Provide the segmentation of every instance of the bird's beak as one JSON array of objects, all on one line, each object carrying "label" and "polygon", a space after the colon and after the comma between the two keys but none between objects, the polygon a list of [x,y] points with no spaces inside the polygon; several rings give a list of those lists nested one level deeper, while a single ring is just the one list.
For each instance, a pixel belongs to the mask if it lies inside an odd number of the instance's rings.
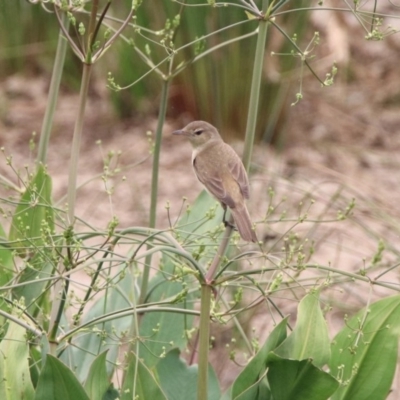
[{"label": "bird's beak", "polygon": [[173,135],[184,135],[188,136],[189,134],[189,133],[185,131],[182,128],[181,130],[177,130],[172,132]]}]

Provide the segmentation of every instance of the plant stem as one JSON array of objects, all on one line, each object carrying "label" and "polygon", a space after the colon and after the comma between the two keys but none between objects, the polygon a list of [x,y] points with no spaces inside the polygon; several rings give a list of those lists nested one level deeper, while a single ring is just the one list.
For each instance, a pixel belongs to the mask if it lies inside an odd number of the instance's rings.
[{"label": "plant stem", "polygon": [[157,201],[158,195],[158,186],[159,164],[160,153],[161,147],[162,131],[165,120],[168,100],[168,95],[170,83],[170,79],[163,81],[161,96],[161,100],[157,126],[156,131],[155,144],[154,148],[152,176],[151,197],[149,227],[154,228],[156,224]]},{"label": "plant stem", "polygon": [[[39,142],[37,160],[37,164],[41,163],[46,165],[47,157],[47,152],[53,121],[54,114],[58,96],[67,47],[68,47],[68,43],[62,35],[62,31],[60,28],[56,53],[50,85],[47,103]],[[66,13],[63,13],[61,20],[67,30],[69,25],[69,20]]]},{"label": "plant stem", "polygon": [[[269,21],[260,20],[255,55],[252,78],[250,97],[247,120],[243,160],[243,164],[248,171],[251,160],[256,128],[257,116],[259,105],[260,89],[263,67],[265,48]],[[263,12],[266,8],[263,3]],[[268,3],[265,0],[264,3]]]},{"label": "plant stem", "polygon": [[69,280],[65,280],[63,283],[64,285],[62,289],[61,299],[54,322],[54,323],[49,334],[49,340],[51,352],[51,354],[55,355],[58,343],[57,342],[57,338],[58,328],[60,323],[67,298],[68,291],[69,285]]},{"label": "plant stem", "polygon": [[207,272],[206,277],[206,282],[209,283],[213,282],[217,269],[219,265],[220,261],[224,255],[228,246],[232,230],[231,226],[228,225],[226,228],[224,237],[222,239],[216,254],[213,259],[213,260]]},{"label": "plant stem", "polygon": [[[67,202],[68,206],[67,215],[67,223],[73,235],[73,227],[75,216],[75,207],[77,187],[77,182],[78,164],[83,125],[85,111],[92,68],[92,63],[83,62],[83,67],[81,85],[78,106],[78,114],[75,123],[71,151],[67,195]],[[49,326],[50,338],[51,336],[50,349],[51,353],[55,354],[57,343],[56,338],[59,324],[65,304],[68,292],[68,284],[63,279],[59,279],[56,283],[55,288],[56,297],[53,302]],[[92,34],[95,24],[96,15],[92,13],[90,23],[91,29],[88,34]],[[66,269],[61,257],[59,267],[59,272],[61,276]],[[93,7],[97,6],[99,0],[94,0]],[[61,294],[61,299],[57,299],[57,294]],[[61,29],[65,30],[64,26],[61,24]],[[68,239],[67,240],[67,246],[69,246]],[[64,248],[64,253],[68,250]],[[68,268],[73,268],[70,264]]]},{"label": "plant stem", "polygon": [[67,218],[69,226],[74,224],[75,206],[76,199],[77,177],[79,155],[83,124],[89,86],[91,72],[92,70],[92,65],[84,63],[78,108],[78,115],[75,124],[73,138],[69,171],[69,176],[67,197],[68,209]]},{"label": "plant stem", "polygon": [[[206,400],[208,391],[208,362],[210,321],[211,285],[221,259],[225,253],[228,246],[232,229],[228,226],[225,231],[225,236],[223,238],[206,276],[206,284],[202,284],[201,299],[200,324],[199,355],[198,394],[198,400]],[[247,170],[249,169],[255,134],[256,123],[259,104],[259,98],[265,48],[268,26],[268,22],[264,20],[260,20],[259,25],[253,71],[250,97],[247,121],[245,142],[243,158],[243,162]],[[263,0],[263,12],[267,9],[269,3],[268,0]]]},{"label": "plant stem", "polygon": [[91,12],[89,20],[89,27],[88,31],[89,33],[87,37],[86,51],[86,55],[85,59],[88,64],[91,64],[92,58],[92,47],[96,30],[96,21],[99,3],[99,0],[93,0],[92,3]]},{"label": "plant stem", "polygon": [[201,298],[200,321],[199,331],[198,364],[198,375],[197,400],[207,400],[208,396],[208,362],[209,346],[210,324],[210,311],[212,290],[211,286],[207,284],[203,284],[201,288]]},{"label": "plant stem", "polygon": [[[153,160],[152,178],[151,191],[150,210],[149,227],[153,229],[156,225],[157,202],[158,196],[158,187],[159,165],[160,153],[161,147],[162,131],[165,120],[168,100],[168,95],[170,83],[170,79],[163,80],[160,107],[156,132]],[[139,304],[143,304],[146,297],[149,278],[151,259],[151,254],[146,258],[143,271],[140,294],[139,300]]]}]

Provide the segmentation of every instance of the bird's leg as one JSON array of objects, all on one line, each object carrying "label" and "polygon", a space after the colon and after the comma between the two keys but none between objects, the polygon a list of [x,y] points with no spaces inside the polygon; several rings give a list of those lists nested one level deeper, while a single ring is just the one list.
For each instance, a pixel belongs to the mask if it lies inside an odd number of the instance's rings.
[{"label": "bird's leg", "polygon": [[222,221],[225,227],[229,226],[231,228],[235,230],[237,230],[237,228],[231,223],[227,220],[226,219],[227,206],[223,203],[221,203],[222,206],[224,210],[223,218]]}]

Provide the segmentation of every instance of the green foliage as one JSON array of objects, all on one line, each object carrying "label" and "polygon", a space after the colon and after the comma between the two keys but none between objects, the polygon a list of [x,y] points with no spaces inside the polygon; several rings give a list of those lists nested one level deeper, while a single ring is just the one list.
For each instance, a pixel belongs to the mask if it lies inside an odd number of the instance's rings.
[{"label": "green foliage", "polygon": [[12,247],[16,248],[21,256],[31,256],[36,254],[44,248],[51,245],[49,242],[54,232],[54,211],[51,205],[51,179],[45,170],[44,166],[40,165],[35,175],[28,184],[14,213],[9,234],[9,241],[14,242]]},{"label": "green foliage", "polygon": [[308,399],[323,400],[332,395],[339,385],[335,378],[318,368],[329,362],[329,341],[325,321],[322,316],[317,294],[313,293],[304,297],[299,305],[296,326],[291,334],[286,338],[287,319],[282,320],[275,328],[259,351],[248,364],[233,384],[231,399],[245,400],[266,398],[281,399]]},{"label": "green foliage", "polygon": [[45,280],[34,283],[33,281],[49,277],[54,267],[53,261],[54,243],[56,239],[54,236],[54,210],[52,207],[52,182],[43,165],[39,165],[37,171],[28,184],[15,210],[11,223],[9,238],[14,250],[22,257],[24,257],[24,266],[21,274],[18,278],[18,283],[23,284],[30,281],[30,284],[17,287],[14,290],[15,297],[19,299],[23,298],[30,310],[33,316],[38,312],[38,307],[42,307],[46,297],[50,294],[44,290],[49,283]]},{"label": "green foliage", "polygon": [[[197,397],[197,390],[198,366],[196,365],[189,366],[181,359],[179,349],[173,349],[165,355],[165,357],[160,360],[157,366],[157,373],[160,383],[164,390],[168,400],[195,400]],[[208,373],[209,375],[208,400],[216,400],[220,399],[220,392],[218,380],[212,367],[209,365]]]},{"label": "green foliage", "polygon": [[341,386],[331,399],[338,400],[352,399],[359,400],[373,400],[386,399],[390,389],[396,369],[400,326],[400,296],[394,296],[377,301],[359,312],[347,322],[346,326],[334,339],[332,345],[332,357],[329,364],[332,375],[341,382]]},{"label": "green foliage", "polygon": [[7,236],[4,230],[2,225],[0,223],[0,285],[3,286],[7,284],[11,280],[13,276],[13,253],[7,242]]},{"label": "green foliage", "polygon": [[266,395],[266,391],[270,393],[269,389],[265,387],[264,380],[267,369],[267,360],[269,353],[278,347],[287,337],[287,319],[283,319],[274,329],[270,334],[264,344],[258,352],[249,362],[239,375],[232,386],[231,395],[231,399],[248,400],[263,398],[269,398],[267,397],[260,397]]},{"label": "green foliage", "polygon": [[274,354],[269,357],[270,367],[267,375],[271,390],[272,398],[286,400],[294,399],[303,400],[324,400],[329,398],[335,391],[339,385],[335,379],[330,375],[314,366],[311,360],[303,360],[301,361],[288,359],[284,359]]},{"label": "green foliage", "polygon": [[[119,231],[115,217],[103,231],[75,218],[75,208],[79,154],[85,108],[92,69],[107,53],[123,30],[130,48],[109,56],[116,63],[108,81],[116,99],[127,109],[136,109],[117,81],[134,81],[135,105],[141,96],[154,95],[162,85],[159,119],[153,155],[154,163],[150,214],[155,217],[162,128],[168,106],[182,107],[188,112],[242,130],[244,126],[244,104],[249,105],[244,156],[246,167],[250,161],[257,123],[263,127],[264,137],[271,138],[271,129],[278,124],[279,107],[286,103],[287,88],[272,90],[262,74],[269,29],[277,29],[287,40],[282,53],[289,61],[281,66],[282,72],[290,71],[296,59],[315,74],[308,63],[320,38],[317,32],[302,51],[301,35],[305,30],[307,12],[297,10],[308,2],[270,1],[233,3],[223,7],[212,1],[202,4],[191,0],[186,4],[163,1],[154,13],[154,2],[127,2],[125,20],[111,19],[107,3],[93,2],[53,3],[55,14],[45,15],[59,22],[63,36],[83,66],[79,104],[72,145],[66,209],[55,209],[52,200],[52,181],[44,166],[38,161],[24,188],[17,187],[24,181],[16,170],[16,184],[0,176],[3,187],[18,188],[22,194],[16,201],[7,194],[1,200],[7,210],[1,212],[10,222],[9,235],[0,225],[0,316],[0,398],[83,400],[182,399],[216,400],[221,398],[219,378],[207,360],[211,350],[208,332],[226,325],[229,332],[240,337],[237,347],[249,360],[222,399],[263,400],[385,399],[396,371],[400,309],[399,296],[388,297],[371,304],[348,321],[331,344],[326,320],[320,305],[320,296],[326,302],[331,286],[359,282],[398,291],[397,287],[380,279],[386,272],[371,277],[370,272],[380,268],[388,246],[381,239],[369,267],[357,273],[311,262],[315,247],[295,232],[296,225],[310,223],[308,211],[290,219],[284,210],[275,223],[292,224],[274,245],[243,245],[228,225],[225,229],[221,223],[222,210],[206,192],[201,193],[194,205],[187,208],[177,224],[166,231],[157,230],[154,217],[147,227],[134,227]],[[259,304],[266,306],[276,325],[261,346],[248,334],[240,316]],[[281,297],[299,301],[294,329],[289,334],[288,318],[277,303]],[[15,1],[7,10],[0,4],[0,18],[28,9]],[[334,221],[350,219],[355,202],[351,200],[336,216]],[[271,191],[265,215],[275,217],[278,206]],[[371,35],[382,40],[378,22],[372,18]],[[332,84],[337,70],[335,66],[321,85]],[[58,91],[51,91],[48,108],[56,103]],[[169,96],[170,84],[175,85],[175,99]],[[55,64],[56,73],[61,73],[62,65]],[[279,104],[270,116],[274,100]],[[52,116],[46,122],[51,133]],[[283,243],[278,253],[273,248]],[[145,62],[139,68],[138,58]],[[302,99],[301,86],[297,98]],[[230,358],[237,360],[233,350]]]},{"label": "green foliage", "polygon": [[136,394],[139,398],[148,399],[154,399],[167,400],[166,394],[165,394],[153,373],[145,364],[142,360],[138,358],[133,354],[131,354],[131,360],[127,369],[121,392],[121,400],[132,400]]},{"label": "green foliage", "polygon": [[[68,346],[59,358],[69,365],[73,366],[76,376],[82,381],[87,377],[90,372],[91,367],[97,358],[99,354],[107,354],[107,360],[108,374],[111,376],[118,357],[118,348],[116,344],[115,336],[123,340],[132,323],[132,317],[128,316],[104,322],[92,323],[88,330],[84,330],[80,335],[78,331],[71,341],[74,346]],[[107,287],[101,297],[91,306],[82,319],[81,324],[84,326],[99,319],[103,316],[115,312],[128,309],[132,306],[131,297],[136,295],[130,293],[132,289],[132,277],[130,273],[126,272],[122,269],[117,269],[115,276],[110,282],[110,287]],[[80,326],[80,321],[76,315],[75,326]]]},{"label": "green foliage", "polygon": [[84,387],[86,392],[91,400],[102,400],[105,394],[109,388],[110,384],[108,380],[108,376],[106,366],[106,359],[107,351],[105,351],[98,355],[91,365]]},{"label": "green foliage", "polygon": [[86,393],[83,387],[79,382],[71,370],[64,364],[56,358],[49,354],[46,358],[43,368],[41,372],[36,390],[35,400],[43,399],[64,400],[89,400],[89,397]]},{"label": "green foliage", "polygon": [[274,350],[275,354],[283,358],[290,358],[298,360],[311,359],[314,365],[321,367],[327,364],[330,359],[330,351],[328,331],[326,322],[319,306],[319,298],[318,293],[311,293],[303,298],[300,303],[298,308],[297,323],[291,335],[279,346]]},{"label": "green foliage", "polygon": [[[140,325],[139,334],[143,338],[140,344],[140,355],[147,366],[152,367],[156,365],[160,358],[164,357],[171,347],[185,348],[187,343],[187,338],[185,333],[193,324],[193,317],[185,314],[162,311],[149,313],[144,315]],[[168,258],[164,256],[160,264],[162,270],[151,280],[149,290],[150,295],[146,301],[150,303],[155,303],[168,300],[172,303],[170,307],[192,309],[192,298],[185,292],[185,287],[190,287],[186,277],[178,278],[176,282],[171,279],[174,275],[175,271],[175,265]]]},{"label": "green foliage", "polygon": [[[33,6],[22,0],[6,1],[0,3],[0,38],[2,53],[0,62],[2,67],[0,72],[3,78],[8,74],[25,71],[28,65],[30,73],[39,68],[44,68],[51,59],[51,54],[55,51],[56,43],[53,38],[57,36],[58,28],[57,24],[53,17],[41,9],[40,5]],[[18,30],[16,29],[15,22],[19,22]],[[29,63],[26,62],[26,57],[29,57]]]},{"label": "green foliage", "polygon": [[28,361],[29,351],[29,347],[25,335],[25,329],[15,322],[9,321],[7,332],[0,344],[0,397],[5,400],[20,399],[32,400],[35,395],[33,386],[30,379],[29,365]]}]

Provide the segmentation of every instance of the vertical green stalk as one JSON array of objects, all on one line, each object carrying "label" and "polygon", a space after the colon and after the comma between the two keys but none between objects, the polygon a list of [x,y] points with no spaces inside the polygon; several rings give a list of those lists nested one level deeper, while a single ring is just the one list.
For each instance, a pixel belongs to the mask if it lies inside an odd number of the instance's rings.
[{"label": "vertical green stalk", "polygon": [[[69,174],[67,194],[68,211],[67,209],[68,236],[73,234],[73,226],[74,222],[77,182],[78,164],[83,125],[89,87],[91,73],[93,65],[89,62],[83,62],[82,78],[78,106],[78,114],[76,118],[74,129],[69,170]],[[56,338],[60,321],[60,317],[64,309],[66,296],[68,291],[68,285],[65,285],[63,279],[59,279],[56,283],[54,288],[55,296],[52,307],[49,326],[50,338],[49,336],[51,354],[55,354],[57,345]],[[91,14],[89,37],[93,35],[96,19],[96,15],[93,11]],[[59,272],[61,275],[66,268],[71,268],[71,265],[65,266],[61,258],[59,268]],[[93,8],[97,7],[98,0],[93,0]],[[70,246],[70,241],[66,237],[66,246]],[[67,31],[61,24],[64,33],[68,37]],[[91,58],[91,49],[86,53],[90,55],[86,59]],[[68,252],[68,248],[64,248],[64,254]],[[61,298],[57,297],[62,294]],[[90,39],[87,40],[90,44]]]},{"label": "vertical green stalk", "polygon": [[80,92],[77,117],[74,130],[69,169],[69,176],[67,198],[68,207],[67,220],[69,225],[73,225],[74,221],[76,196],[78,163],[84,117],[88,93],[91,72],[92,70],[92,64],[83,63],[83,71]]},{"label": "vertical green stalk", "polygon": [[[149,227],[153,229],[156,225],[156,216],[157,208],[158,188],[159,164],[162,135],[162,131],[165,120],[168,101],[168,95],[170,83],[170,78],[163,81],[160,106],[157,126],[156,130],[155,143],[153,157],[152,181],[151,188],[150,216],[149,221]],[[151,258],[151,255],[146,257],[143,271],[140,294],[139,304],[143,304],[146,296],[149,278]]]},{"label": "vertical green stalk", "polygon": [[[60,30],[56,53],[51,80],[44,118],[39,141],[37,160],[37,164],[41,163],[46,165],[48,145],[50,137],[55,109],[57,102],[58,95],[62,74],[68,42],[63,36],[61,28]],[[63,13],[62,18],[62,22],[68,31],[69,21],[66,13]]]},{"label": "vertical green stalk", "polygon": [[[92,65],[84,63],[83,66],[83,70],[78,108],[78,114],[75,125],[70,162],[68,189],[67,197],[68,201],[68,211],[67,216],[70,234],[72,234],[72,228],[74,220],[75,204],[76,197],[77,167],[79,156],[80,145],[82,133],[83,122],[87,98]],[[65,300],[67,295],[68,287],[61,278],[55,285],[56,298],[61,292],[62,295],[61,299],[54,299],[52,309],[50,324],[50,331],[51,333],[49,339],[52,354],[55,354],[56,350],[56,337],[61,315],[65,305]],[[61,260],[60,274],[65,268]],[[67,238],[67,247],[69,244]]]},{"label": "vertical green stalk", "polygon": [[[208,363],[209,343],[210,321],[210,310],[212,290],[211,283],[213,280],[218,266],[222,257],[225,253],[228,245],[231,232],[231,228],[227,227],[226,232],[226,237],[222,240],[208,272],[206,278],[206,283],[202,285],[201,298],[200,323],[199,353],[198,394],[197,400],[207,400],[208,386]],[[248,171],[252,154],[259,103],[260,91],[266,40],[268,28],[268,20],[260,20],[254,62],[251,89],[247,121],[245,142],[243,158],[243,163]],[[269,1],[263,0],[263,12],[265,13],[268,7]]]},{"label": "vertical green stalk", "polygon": [[208,400],[208,361],[209,347],[210,325],[210,311],[212,291],[211,286],[206,283],[203,283],[201,289],[201,306],[200,315],[198,357],[198,376],[197,399],[200,400]]},{"label": "vertical green stalk", "polygon": [[[243,160],[244,166],[248,171],[251,159],[254,141],[257,118],[259,103],[260,91],[264,57],[268,26],[268,21],[264,20],[260,20],[256,48],[253,70],[251,88],[250,97],[247,120]],[[264,0],[264,3],[269,3],[265,0]],[[267,9],[263,6],[263,10]]]},{"label": "vertical green stalk", "polygon": [[160,153],[161,147],[162,131],[165,120],[168,100],[168,95],[170,83],[170,79],[168,79],[163,81],[161,96],[161,101],[156,132],[153,160],[151,195],[150,213],[149,226],[150,228],[154,228],[156,224],[157,201],[158,195],[158,186],[159,164]]}]

